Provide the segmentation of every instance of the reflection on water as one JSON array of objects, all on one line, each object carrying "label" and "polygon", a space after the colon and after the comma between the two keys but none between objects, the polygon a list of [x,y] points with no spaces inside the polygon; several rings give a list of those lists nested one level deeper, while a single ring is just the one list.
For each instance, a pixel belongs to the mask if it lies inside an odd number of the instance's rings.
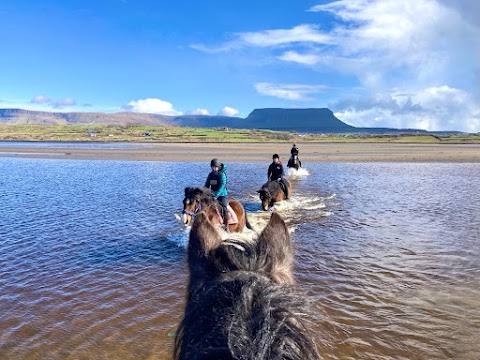
[{"label": "reflection on water", "polygon": [[[75,161],[17,159],[1,158],[0,163],[0,265],[0,359],[46,358],[51,359],[103,358],[170,359],[175,329],[182,313],[186,280],[185,255],[188,229],[182,228],[173,214],[180,213],[184,187],[202,184],[209,170],[208,164],[186,163]],[[291,230],[297,255],[295,272],[301,286],[313,296],[319,308],[318,345],[325,359],[478,359],[480,354],[480,170],[476,164],[304,164],[309,173],[290,175],[294,190],[294,198],[276,206]],[[244,204],[250,221],[259,232],[267,221],[270,213],[262,212],[256,191],[265,180],[266,163],[232,163],[228,172],[230,194]]]}]

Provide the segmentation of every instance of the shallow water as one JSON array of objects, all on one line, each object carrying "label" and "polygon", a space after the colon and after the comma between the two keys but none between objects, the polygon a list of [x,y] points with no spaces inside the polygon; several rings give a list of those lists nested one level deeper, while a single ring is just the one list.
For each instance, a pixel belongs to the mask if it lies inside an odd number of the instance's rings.
[{"label": "shallow water", "polygon": [[[202,184],[209,170],[207,163],[186,163],[40,160],[0,158],[0,265],[0,359],[44,358],[53,359],[106,358],[111,359],[170,359],[175,329],[182,313],[186,280],[185,249],[188,231],[180,225],[173,214],[180,213],[184,187]],[[345,163],[304,163],[307,172],[298,176],[290,175],[295,197],[277,207],[290,228],[296,251],[295,274],[301,286],[315,299],[320,315],[318,345],[325,359],[480,359],[480,172],[479,164]],[[256,191],[265,180],[267,163],[231,163],[228,171],[229,193],[243,203],[254,226],[260,230],[270,215],[261,210]]]}]

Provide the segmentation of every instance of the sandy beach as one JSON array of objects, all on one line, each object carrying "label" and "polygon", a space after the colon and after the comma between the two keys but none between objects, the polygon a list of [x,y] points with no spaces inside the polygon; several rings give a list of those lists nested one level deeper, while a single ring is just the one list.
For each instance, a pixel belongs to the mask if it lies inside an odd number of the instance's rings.
[{"label": "sandy beach", "polygon": [[[209,161],[213,157],[217,157],[226,162],[264,161],[269,162],[273,153],[278,153],[285,163],[288,159],[291,144],[287,143],[167,143],[129,144],[125,148],[107,147],[96,149],[94,144],[87,148],[64,146],[60,143],[54,146],[42,147],[37,144],[30,146],[24,142],[21,147],[4,143],[0,145],[0,157],[40,158],[49,159],[94,160],[154,161]],[[411,144],[389,143],[298,143],[300,151],[299,157],[304,163],[311,162],[471,162],[476,163],[480,162],[480,144]]]}]

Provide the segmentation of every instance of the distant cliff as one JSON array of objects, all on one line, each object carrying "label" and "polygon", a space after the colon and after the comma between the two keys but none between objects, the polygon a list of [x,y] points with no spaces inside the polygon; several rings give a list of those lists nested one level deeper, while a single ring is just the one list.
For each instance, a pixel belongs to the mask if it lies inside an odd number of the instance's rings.
[{"label": "distant cliff", "polygon": [[265,109],[255,109],[245,120],[250,126],[262,129],[268,129],[283,130],[303,132],[350,132],[354,131],[354,127],[346,124],[334,116],[333,112],[326,108],[294,109],[269,108]]},{"label": "distant cliff", "polygon": [[87,112],[73,112],[69,113],[55,112],[32,111],[19,109],[0,109],[0,124],[43,124],[66,125],[95,124],[105,124],[120,125],[135,124],[158,125],[170,125],[169,121],[171,117],[162,115],[141,114],[126,112],[115,113],[111,114]]},{"label": "distant cliff", "polygon": [[49,124],[62,125],[99,124],[122,125],[181,126],[190,127],[222,127],[255,129],[266,129],[284,131],[323,133],[353,133],[357,132],[370,133],[426,132],[421,130],[411,129],[361,128],[353,127],[336,118],[332,111],[326,108],[294,109],[267,108],[253,110],[247,118],[203,115],[191,115],[173,116],[124,112],[106,114],[94,112],[73,112],[69,113],[55,112],[31,111],[19,109],[0,109],[0,124]]}]

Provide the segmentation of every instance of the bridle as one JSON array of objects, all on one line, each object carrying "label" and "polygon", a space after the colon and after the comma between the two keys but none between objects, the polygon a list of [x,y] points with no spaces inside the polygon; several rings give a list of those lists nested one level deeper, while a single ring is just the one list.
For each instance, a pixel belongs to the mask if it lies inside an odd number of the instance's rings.
[{"label": "bridle", "polygon": [[197,204],[194,211],[192,212],[185,209],[182,210],[182,214],[185,214],[190,215],[193,219],[196,216],[201,209],[201,202],[197,200],[194,200],[198,203]]}]

